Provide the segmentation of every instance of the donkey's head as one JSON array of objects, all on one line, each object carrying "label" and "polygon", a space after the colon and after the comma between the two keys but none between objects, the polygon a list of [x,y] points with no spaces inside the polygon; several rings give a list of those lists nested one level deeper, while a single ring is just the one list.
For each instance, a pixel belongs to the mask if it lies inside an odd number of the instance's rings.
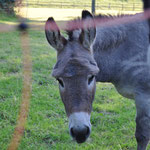
[{"label": "donkey's head", "polygon": [[64,104],[67,115],[69,118],[69,128],[71,136],[79,143],[84,142],[90,134],[91,128],[90,120],[90,116],[92,108],[92,103],[94,99],[95,91],[96,88],[95,77],[99,70],[95,61],[92,54],[92,50],[90,48],[93,41],[95,37],[96,31],[95,27],[89,29],[86,25],[89,20],[93,19],[92,15],[87,11],[82,11],[82,19],[85,20],[83,24],[87,28],[80,30],[69,31],[69,40],[65,39],[60,33],[59,29],[55,22],[53,18],[49,18],[46,23],[45,29],[46,37],[50,45],[57,50],[57,62],[53,70],[52,75],[58,80],[59,84],[59,88],[61,97]]}]

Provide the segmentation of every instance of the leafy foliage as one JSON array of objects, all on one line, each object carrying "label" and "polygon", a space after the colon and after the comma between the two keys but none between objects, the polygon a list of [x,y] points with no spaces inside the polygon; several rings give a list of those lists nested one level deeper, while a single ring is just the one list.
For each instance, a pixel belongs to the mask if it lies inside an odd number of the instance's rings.
[{"label": "leafy foliage", "polygon": [[4,10],[5,11],[9,14],[15,13],[14,12],[15,0],[0,0],[0,10]]}]

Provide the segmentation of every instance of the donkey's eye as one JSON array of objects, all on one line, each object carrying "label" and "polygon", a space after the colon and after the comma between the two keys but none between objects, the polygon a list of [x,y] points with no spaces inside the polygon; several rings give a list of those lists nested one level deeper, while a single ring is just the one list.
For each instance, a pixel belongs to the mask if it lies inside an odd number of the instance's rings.
[{"label": "donkey's eye", "polygon": [[62,87],[64,87],[64,83],[63,83],[62,79],[57,78],[57,80]]},{"label": "donkey's eye", "polygon": [[92,80],[93,81],[95,77],[93,74],[92,76],[90,76],[88,80],[88,84],[91,84]]}]

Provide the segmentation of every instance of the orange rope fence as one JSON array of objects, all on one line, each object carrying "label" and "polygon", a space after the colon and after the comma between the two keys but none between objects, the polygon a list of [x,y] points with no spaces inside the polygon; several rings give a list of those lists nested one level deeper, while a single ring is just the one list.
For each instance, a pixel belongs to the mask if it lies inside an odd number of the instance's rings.
[{"label": "orange rope fence", "polygon": [[[23,135],[27,118],[29,110],[29,106],[32,89],[32,63],[29,44],[28,30],[27,32],[28,27],[27,24],[22,23],[18,26],[14,25],[7,25],[0,26],[0,32],[12,31],[18,29],[20,30],[20,35],[21,45],[23,56],[22,65],[23,63],[23,80],[22,97],[22,101],[20,107],[20,108],[16,125],[15,130],[13,134],[12,138],[8,147],[8,150],[17,150]],[[17,4],[20,10],[22,7],[22,1],[24,0],[16,0],[16,6]],[[23,22],[23,20],[19,15],[18,17],[18,21]],[[7,27],[7,31],[6,29]]]},{"label": "orange rope fence", "polygon": [[22,102],[20,107],[20,111],[18,117],[17,123],[12,139],[9,146],[8,145],[8,150],[17,150],[18,147],[21,140],[22,136],[24,132],[25,125],[27,118],[29,109],[29,105],[31,93],[32,87],[31,81],[32,75],[32,64],[29,45],[29,40],[27,31],[22,31],[20,35],[21,37],[21,42],[23,53],[23,81],[22,98]]},{"label": "orange rope fence", "polygon": [[[143,13],[139,13],[135,15],[128,15],[123,17],[109,18],[98,18],[94,19],[94,24],[93,21],[89,22],[89,27],[107,27],[115,25],[131,23],[144,20],[150,18],[150,10],[148,10]],[[82,20],[76,20],[74,21],[58,21],[57,23],[60,30],[67,30],[82,29],[83,27],[84,21]],[[6,32],[13,31],[17,29],[18,25],[12,25],[4,24],[0,24],[0,32]],[[29,28],[33,30],[44,30],[45,26],[46,25],[36,24],[30,24],[29,22]],[[54,30],[55,30],[55,27],[51,26],[51,29]]]}]

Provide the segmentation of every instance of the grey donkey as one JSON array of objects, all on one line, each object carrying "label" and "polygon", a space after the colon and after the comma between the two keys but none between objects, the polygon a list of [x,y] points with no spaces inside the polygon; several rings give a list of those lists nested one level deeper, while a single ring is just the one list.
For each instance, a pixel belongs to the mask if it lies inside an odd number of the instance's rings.
[{"label": "grey donkey", "polygon": [[[93,16],[88,11],[84,10],[82,13],[82,18],[84,21],[83,25],[86,28],[70,31],[68,33],[69,38],[67,40],[62,34],[61,36],[60,31],[53,18],[49,18],[46,23],[45,29],[46,37],[50,45],[57,50],[57,62],[53,69],[52,76],[58,80],[59,84],[60,95],[65,107],[66,113],[69,119],[69,127],[70,135],[79,143],[83,143],[89,137],[91,130],[90,116],[96,88],[96,82],[109,82],[113,84],[121,95],[128,98],[136,100],[135,101],[137,113],[136,118],[136,132],[135,134],[138,146],[137,147],[138,150],[145,150],[150,138],[150,63],[150,58],[148,57],[150,54],[148,47],[149,47],[149,30],[148,21],[137,22],[128,24],[116,25],[109,27],[88,27],[88,21],[93,19]],[[101,15],[97,17],[111,17]],[[51,29],[52,25],[55,30]]]}]

